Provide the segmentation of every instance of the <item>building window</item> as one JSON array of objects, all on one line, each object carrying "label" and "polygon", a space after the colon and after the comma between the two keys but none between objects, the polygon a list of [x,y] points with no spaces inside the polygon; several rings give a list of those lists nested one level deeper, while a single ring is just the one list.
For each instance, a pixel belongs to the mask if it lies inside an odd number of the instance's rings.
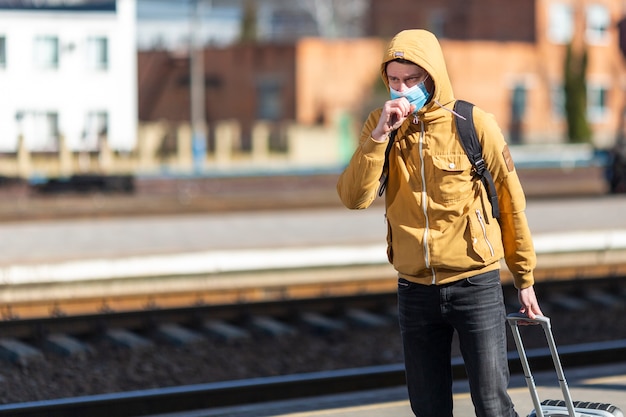
[{"label": "building window", "polygon": [[0,68],[5,68],[6,66],[6,37],[2,35],[0,35]]},{"label": "building window", "polygon": [[587,88],[587,111],[590,122],[597,123],[605,121],[608,116],[609,109],[608,108],[608,87],[601,84],[594,84],[590,83]]},{"label": "building window", "polygon": [[609,40],[608,37],[608,30],[611,22],[609,10],[606,6],[599,4],[592,4],[586,7],[586,37],[588,42],[592,44],[607,44]]},{"label": "building window", "polygon": [[516,144],[522,143],[523,140],[522,135],[523,134],[522,127],[523,120],[526,112],[527,104],[527,91],[525,85],[522,83],[517,83],[514,87],[511,93],[510,112],[509,138],[511,143]]},{"label": "building window", "polygon": [[85,126],[82,141],[82,149],[88,151],[97,151],[100,147],[100,139],[107,135],[108,129],[108,113],[105,111],[92,111],[87,113],[85,121]]},{"label": "building window", "polygon": [[428,20],[428,27],[437,37],[441,38],[445,37],[445,33],[444,29],[446,20],[446,16],[445,11],[440,9],[436,9],[430,13]]},{"label": "building window", "polygon": [[59,41],[57,37],[53,36],[39,36],[35,38],[34,59],[36,67],[42,69],[56,69],[59,65]]},{"label": "building window", "polygon": [[89,69],[100,70],[104,70],[108,68],[109,59],[108,50],[108,39],[105,37],[89,37],[87,40],[87,61]]},{"label": "building window", "polygon": [[564,118],[566,114],[565,109],[565,98],[564,85],[557,83],[553,83],[551,87],[551,98],[552,114],[558,121]]},{"label": "building window", "polygon": [[34,111],[17,112],[16,119],[20,126],[20,131],[23,136],[28,149],[32,151],[38,151],[42,152],[59,150],[59,145],[58,115],[56,112]]},{"label": "building window", "polygon": [[548,11],[549,14],[548,19],[548,39],[552,42],[558,44],[566,44],[570,42],[573,35],[574,23],[572,6],[570,4],[560,3],[550,3]]},{"label": "building window", "polygon": [[282,117],[281,94],[281,86],[279,80],[271,80],[262,80],[258,86],[257,118],[263,120],[268,120],[273,121],[278,120]]}]

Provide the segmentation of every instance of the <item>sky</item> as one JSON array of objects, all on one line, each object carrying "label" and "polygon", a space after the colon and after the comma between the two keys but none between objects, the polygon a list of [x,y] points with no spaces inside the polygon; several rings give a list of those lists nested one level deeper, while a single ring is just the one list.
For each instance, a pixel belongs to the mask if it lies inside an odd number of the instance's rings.
[{"label": "sky", "polygon": [[[137,40],[139,49],[148,49],[158,45],[175,49],[179,48],[183,49],[187,47],[189,38],[192,6],[191,0],[137,0]],[[203,15],[201,32],[203,42],[217,45],[230,43],[237,38],[239,34],[241,11],[237,0],[205,0],[202,4]]]}]

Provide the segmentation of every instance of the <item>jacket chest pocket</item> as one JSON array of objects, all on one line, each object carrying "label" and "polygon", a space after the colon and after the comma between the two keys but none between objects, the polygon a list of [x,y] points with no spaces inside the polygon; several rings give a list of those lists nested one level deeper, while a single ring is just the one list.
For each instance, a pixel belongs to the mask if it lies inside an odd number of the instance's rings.
[{"label": "jacket chest pocket", "polygon": [[427,192],[436,202],[443,203],[452,203],[462,201],[472,194],[473,184],[472,166],[469,160],[465,154],[447,154],[445,155],[436,155],[432,156],[432,170],[426,178]]}]

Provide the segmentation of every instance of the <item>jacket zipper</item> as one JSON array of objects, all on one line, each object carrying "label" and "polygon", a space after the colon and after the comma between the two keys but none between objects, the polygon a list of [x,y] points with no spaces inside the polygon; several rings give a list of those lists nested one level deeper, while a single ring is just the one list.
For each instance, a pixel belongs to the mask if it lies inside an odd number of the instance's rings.
[{"label": "jacket zipper", "polygon": [[489,247],[490,253],[493,258],[494,255],[494,251],[493,247],[488,238],[485,224],[481,211],[477,208],[476,213],[477,217],[483,233],[485,241]]},{"label": "jacket zipper", "polygon": [[425,220],[425,226],[423,238],[423,246],[425,266],[431,270],[432,274],[432,285],[436,284],[436,276],[430,265],[430,260],[428,244],[429,225],[429,221],[427,209],[427,202],[428,204],[426,185],[423,151],[424,131],[424,126],[423,121],[420,121],[421,131],[420,130],[419,142],[420,168],[420,172],[422,183],[422,207]]}]

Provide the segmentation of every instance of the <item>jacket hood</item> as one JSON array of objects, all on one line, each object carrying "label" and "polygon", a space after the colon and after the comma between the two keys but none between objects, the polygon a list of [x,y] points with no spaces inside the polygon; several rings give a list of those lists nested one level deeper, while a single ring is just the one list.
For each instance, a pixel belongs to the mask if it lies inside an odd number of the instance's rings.
[{"label": "jacket hood", "polygon": [[429,102],[419,113],[426,112],[433,108],[435,101],[444,106],[454,101],[454,97],[445,62],[442,49],[437,39],[431,32],[420,29],[413,29],[399,32],[391,41],[385,53],[381,67],[381,76],[389,92],[389,86],[386,71],[386,67],[387,63],[396,59],[404,59],[412,62],[418,65],[427,71],[434,83],[435,88],[433,96]]}]

